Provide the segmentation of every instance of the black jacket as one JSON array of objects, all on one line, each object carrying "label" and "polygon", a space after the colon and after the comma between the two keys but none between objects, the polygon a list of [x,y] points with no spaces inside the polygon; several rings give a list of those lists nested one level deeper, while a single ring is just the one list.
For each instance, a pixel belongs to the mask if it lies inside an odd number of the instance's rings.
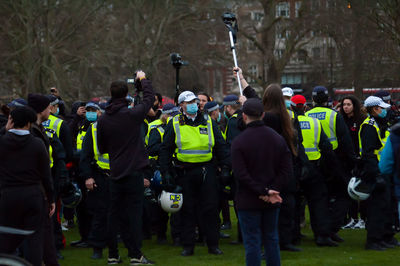
[{"label": "black jacket", "polygon": [[139,170],[147,166],[149,162],[142,135],[141,128],[143,122],[149,110],[153,105],[154,101],[154,94],[150,80],[142,80],[141,83],[143,90],[143,98],[142,102],[131,109],[128,108],[128,101],[124,98],[112,99],[104,114],[99,118],[97,131],[98,133],[98,148],[101,153],[108,153],[110,157],[110,165],[112,178],[117,180],[132,174],[133,171]]},{"label": "black jacket", "polygon": [[[175,140],[175,133],[173,127],[173,120],[171,119],[167,125],[165,131],[163,143],[162,143],[159,157],[160,169],[161,172],[164,173],[168,170],[171,164],[172,160],[172,156],[175,151],[176,147]],[[214,136],[215,144],[213,150],[213,157],[217,159],[219,164],[230,167],[230,161],[229,150],[227,145],[216,122],[212,119],[212,128]],[[194,121],[188,118],[183,114],[179,114],[184,121],[185,124],[192,126],[196,126],[207,123],[205,117],[199,112],[196,117]],[[192,167],[198,164],[193,163],[186,163],[178,161],[176,162],[179,166],[186,167]]]},{"label": "black jacket", "polygon": [[284,139],[272,129],[264,125],[263,121],[256,121],[248,124],[246,129],[233,141],[231,149],[233,171],[235,179],[237,183],[237,192],[235,196],[238,210],[256,210],[271,207],[272,205],[261,200],[257,197],[267,194],[266,188],[282,192],[290,176],[293,175],[292,157]]},{"label": "black jacket", "polygon": [[42,141],[31,134],[20,136],[10,132],[6,132],[4,136],[0,136],[0,180],[2,189],[9,187],[20,187],[39,186],[43,188],[48,200],[50,203],[54,202],[54,196],[53,185],[50,172],[50,165],[49,156],[46,148]]},{"label": "black jacket", "polygon": [[[382,145],[377,134],[377,132],[373,125],[366,124],[362,127],[360,133],[360,137],[362,145],[361,159],[364,167],[365,175],[365,179],[373,182],[380,172],[379,169],[378,161],[377,157],[374,153],[374,151],[380,149]],[[387,129],[388,131],[388,125],[385,119],[378,118],[374,118],[378,125],[381,131],[382,136]]]},{"label": "black jacket", "polygon": [[229,146],[230,147],[234,139],[240,134],[243,129],[244,131],[244,127],[240,127],[240,125],[242,122],[242,110],[238,110],[233,114],[237,114],[237,117],[233,117],[229,118],[227,124],[226,141]]},{"label": "black jacket", "polygon": [[82,145],[82,149],[80,153],[79,171],[80,179],[85,180],[89,178],[93,178],[93,167],[95,167],[96,161],[95,163],[93,145],[92,129],[92,125],[90,125],[88,129],[87,127],[87,132],[84,138]]}]

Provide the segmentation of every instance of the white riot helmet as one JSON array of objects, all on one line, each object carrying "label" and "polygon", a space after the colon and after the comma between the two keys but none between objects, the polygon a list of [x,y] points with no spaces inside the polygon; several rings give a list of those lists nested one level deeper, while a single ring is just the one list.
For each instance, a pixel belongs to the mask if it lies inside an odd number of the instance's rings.
[{"label": "white riot helmet", "polygon": [[348,187],[348,193],[351,198],[358,201],[367,200],[370,195],[370,190],[366,184],[362,183],[362,181],[360,178],[356,177],[352,177],[349,182]]},{"label": "white riot helmet", "polygon": [[183,202],[183,195],[180,193],[175,193],[167,192],[163,190],[159,198],[159,201],[161,206],[163,210],[169,213],[173,213],[177,212],[181,209]]}]

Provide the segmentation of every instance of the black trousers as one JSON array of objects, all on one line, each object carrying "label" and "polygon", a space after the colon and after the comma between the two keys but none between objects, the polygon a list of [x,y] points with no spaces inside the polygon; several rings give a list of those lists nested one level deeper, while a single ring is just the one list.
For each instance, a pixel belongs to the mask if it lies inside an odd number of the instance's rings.
[{"label": "black trousers", "polygon": [[385,178],[386,183],[386,187],[379,189],[375,188],[366,201],[366,219],[367,241],[369,243],[384,241],[388,241],[392,239],[395,233],[393,226],[393,210],[392,208],[393,204],[391,194],[391,185],[390,178]]},{"label": "black trousers", "polygon": [[320,236],[324,237],[328,236],[332,233],[331,229],[331,225],[329,212],[328,205],[328,193],[326,185],[322,177],[319,173],[315,167],[314,175],[304,180],[300,180],[300,186],[308,203],[310,215],[310,219],[311,227],[315,237]]},{"label": "black trousers", "polygon": [[110,178],[99,170],[96,169],[94,172],[94,177],[96,184],[94,190],[88,192],[87,201],[88,210],[92,217],[91,221],[92,223],[90,232],[88,236],[88,242],[92,247],[97,248],[105,248],[107,245],[108,235],[107,237],[108,221],[108,214],[110,210],[110,182]]},{"label": "black trousers", "polygon": [[342,179],[338,179],[329,181],[328,180],[327,185],[329,197],[329,208],[331,220],[331,231],[336,234],[341,228],[351,205],[351,199],[347,192],[347,184],[344,183]]},{"label": "black trousers", "polygon": [[31,230],[35,231],[32,235],[26,236],[0,233],[0,253],[12,254],[16,249],[25,239],[27,247],[25,254],[25,258],[31,263],[36,266],[42,266],[43,250],[43,226],[45,215],[48,214],[47,209],[45,209],[45,201],[43,193],[39,186],[32,186],[30,187],[24,187],[6,188],[1,190],[0,205],[0,225],[25,230]]},{"label": "black trousers", "polygon": [[178,183],[180,183],[183,188],[183,206],[181,210],[182,224],[183,225],[181,238],[184,248],[194,248],[195,242],[195,228],[197,219],[197,213],[199,213],[201,218],[199,222],[200,227],[203,231],[208,247],[218,247],[219,238],[218,217],[219,204],[218,197],[219,191],[216,176],[215,165],[211,164],[206,164],[203,166],[196,166],[189,169],[177,170],[178,178]]},{"label": "black trousers", "polygon": [[87,241],[91,228],[92,220],[92,216],[90,212],[88,211],[87,200],[87,189],[84,183],[85,182],[78,182],[78,185],[81,190],[82,194],[82,199],[81,201],[76,208],[76,212],[78,225],[79,233],[83,241]]},{"label": "black trousers", "polygon": [[[57,214],[55,214],[50,218],[48,214],[49,210],[49,207],[46,201],[45,206],[45,215],[43,225],[43,261],[46,266],[58,266],[59,264],[57,258],[55,239],[54,232],[54,227],[53,229],[54,224],[52,218]],[[25,247],[24,252],[29,249],[28,248],[25,244]]]},{"label": "black trousers", "polygon": [[121,236],[123,239],[128,250],[128,256],[132,258],[136,258],[141,256],[142,230],[142,217],[144,194],[143,173],[140,171],[135,171],[130,175],[118,180],[111,180],[110,185],[111,206],[110,206],[108,230],[109,246],[109,257],[118,257],[117,235],[119,226],[121,224],[127,219],[128,226],[121,226]]},{"label": "black trousers", "polygon": [[295,207],[296,203],[294,194],[290,192],[282,192],[281,195],[283,201],[280,207],[279,216],[278,226],[279,232],[279,241],[280,245],[285,245],[292,244],[294,237],[294,233],[295,211]]}]

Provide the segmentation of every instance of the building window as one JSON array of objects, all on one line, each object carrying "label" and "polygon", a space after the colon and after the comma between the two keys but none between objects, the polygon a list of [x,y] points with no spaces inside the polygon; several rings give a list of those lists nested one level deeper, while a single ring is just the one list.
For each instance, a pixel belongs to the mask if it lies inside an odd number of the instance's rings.
[{"label": "building window", "polygon": [[263,12],[251,12],[251,19],[258,22],[261,22],[264,16]]},{"label": "building window", "polygon": [[285,30],[287,29],[281,30],[277,29],[276,34],[276,38],[279,39],[289,39],[290,35],[290,30]]},{"label": "building window", "polygon": [[299,17],[299,11],[301,7],[302,2],[298,1],[296,1],[295,4],[295,17]]},{"label": "building window", "polygon": [[276,17],[290,17],[290,12],[289,3],[287,2],[281,2],[276,5]]},{"label": "building window", "polygon": [[249,79],[251,83],[257,82],[256,81],[257,76],[258,78],[258,70],[257,65],[250,65],[248,71],[249,75],[250,75]]},{"label": "building window", "polygon": [[281,84],[290,85],[295,85],[302,84],[302,74],[283,74],[281,78]]},{"label": "building window", "polygon": [[302,49],[297,52],[297,56],[298,62],[306,62],[307,58],[307,51],[303,49]]},{"label": "building window", "polygon": [[316,48],[312,48],[313,58],[316,59],[320,59],[321,55],[321,49],[318,47],[314,47]]}]

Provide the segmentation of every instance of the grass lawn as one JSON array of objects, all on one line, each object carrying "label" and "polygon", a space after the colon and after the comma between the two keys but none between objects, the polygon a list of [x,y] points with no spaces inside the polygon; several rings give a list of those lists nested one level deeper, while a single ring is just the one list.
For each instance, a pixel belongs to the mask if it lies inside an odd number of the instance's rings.
[{"label": "grass lawn", "polygon": [[[379,266],[400,265],[400,248],[391,249],[381,252],[364,250],[364,245],[366,237],[366,230],[343,230],[338,234],[346,240],[338,247],[318,247],[314,244],[312,233],[308,224],[301,232],[307,236],[302,242],[300,246],[303,250],[302,252],[281,252],[281,259],[282,265],[316,265],[320,266],[327,265],[375,265]],[[156,265],[191,265],[201,266],[234,265],[245,265],[245,255],[244,246],[228,244],[232,239],[236,239],[236,218],[233,217],[233,209],[231,209],[231,213],[233,225],[233,229],[224,232],[231,234],[231,239],[222,239],[220,242],[220,247],[225,254],[221,256],[209,255],[205,246],[196,246],[195,251],[195,255],[190,257],[184,257],[180,256],[181,248],[170,245],[157,245],[155,235],[152,240],[147,240],[143,242],[143,253],[150,259],[156,262]],[[92,254],[92,249],[73,248],[68,245],[71,241],[79,239],[78,231],[76,227],[64,233],[67,240],[67,247],[61,252],[66,259],[60,261],[61,266],[92,265],[106,265],[107,251],[103,251],[103,259],[99,260],[93,260],[89,258]],[[127,250],[120,244],[120,253],[123,263],[118,265],[129,265],[129,259],[127,256]]]}]

